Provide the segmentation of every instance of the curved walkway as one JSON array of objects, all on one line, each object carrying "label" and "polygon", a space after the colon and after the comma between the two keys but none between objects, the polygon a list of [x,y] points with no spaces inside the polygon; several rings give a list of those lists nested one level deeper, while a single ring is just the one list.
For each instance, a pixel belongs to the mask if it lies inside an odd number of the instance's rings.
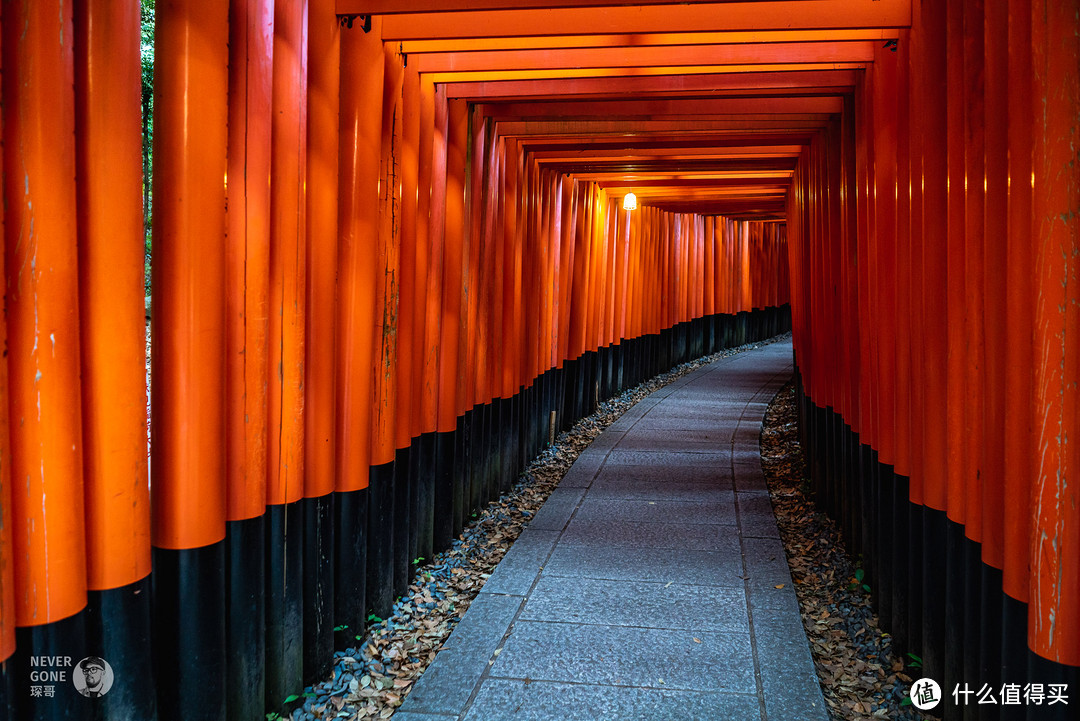
[{"label": "curved walkway", "polygon": [[760,464],[758,439],[766,403],[792,375],[792,345],[785,341],[716,361],[666,386],[634,406],[585,450],[494,572],[436,658],[395,716],[400,721],[527,721],[582,719],[713,721],[828,721]]}]

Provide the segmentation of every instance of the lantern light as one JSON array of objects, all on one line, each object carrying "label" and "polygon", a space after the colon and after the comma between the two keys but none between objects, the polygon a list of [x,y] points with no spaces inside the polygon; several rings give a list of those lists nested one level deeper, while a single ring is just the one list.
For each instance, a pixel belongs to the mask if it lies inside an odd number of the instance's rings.
[{"label": "lantern light", "polygon": [[630,192],[625,195],[623,201],[623,209],[628,211],[637,209],[637,199],[634,193]]}]

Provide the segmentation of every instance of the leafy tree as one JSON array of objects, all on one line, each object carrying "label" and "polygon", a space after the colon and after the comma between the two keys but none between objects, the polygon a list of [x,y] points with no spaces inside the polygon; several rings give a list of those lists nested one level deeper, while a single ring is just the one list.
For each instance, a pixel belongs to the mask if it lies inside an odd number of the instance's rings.
[{"label": "leafy tree", "polygon": [[141,82],[143,193],[145,261],[145,283],[147,295],[150,290],[151,235],[151,199],[153,123],[154,30],[155,26],[155,0],[141,0],[140,14],[141,26]]}]

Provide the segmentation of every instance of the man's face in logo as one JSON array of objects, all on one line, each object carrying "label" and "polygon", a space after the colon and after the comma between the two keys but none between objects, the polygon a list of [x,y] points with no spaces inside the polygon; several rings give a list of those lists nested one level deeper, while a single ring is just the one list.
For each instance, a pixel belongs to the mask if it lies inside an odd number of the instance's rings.
[{"label": "man's face in logo", "polygon": [[101,685],[104,669],[96,664],[92,663],[83,668],[83,672],[87,688],[96,688]]}]

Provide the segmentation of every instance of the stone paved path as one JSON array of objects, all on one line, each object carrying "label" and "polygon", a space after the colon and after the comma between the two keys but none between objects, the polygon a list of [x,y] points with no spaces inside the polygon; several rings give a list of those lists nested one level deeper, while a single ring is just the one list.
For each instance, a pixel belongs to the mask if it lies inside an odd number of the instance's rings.
[{"label": "stone paved path", "polygon": [[758,438],[766,404],[792,374],[791,343],[777,343],[715,362],[668,385],[634,406],[586,449],[496,569],[447,642],[395,716],[398,721],[537,721],[579,719],[711,721],[828,721],[760,465]]}]

